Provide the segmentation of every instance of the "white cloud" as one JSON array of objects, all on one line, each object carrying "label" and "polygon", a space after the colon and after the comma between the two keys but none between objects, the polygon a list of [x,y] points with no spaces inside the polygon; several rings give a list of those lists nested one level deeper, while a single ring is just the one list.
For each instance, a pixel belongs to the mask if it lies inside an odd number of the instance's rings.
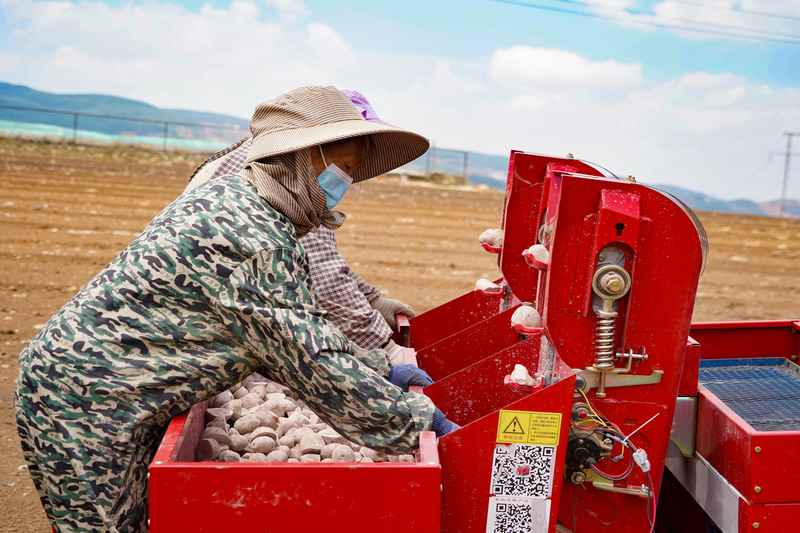
[{"label": "white cloud", "polygon": [[282,18],[291,19],[295,19],[308,16],[310,12],[302,0],[266,0],[266,4],[277,11]]},{"label": "white cloud", "polygon": [[335,65],[336,63],[351,65],[354,61],[355,55],[350,45],[331,27],[325,24],[319,23],[311,23],[306,28],[306,33],[307,43],[316,56]]},{"label": "white cloud", "polygon": [[[626,174],[633,174],[654,182],[672,183],[727,197],[750,196],[761,200],[778,196],[781,170],[776,163],[764,173],[753,173],[765,164],[767,151],[781,148],[781,133],[800,124],[800,88],[772,87],[730,74],[693,72],[665,81],[647,80],[640,64],[619,62],[612,57],[585,57],[567,50],[511,46],[488,51],[472,60],[456,60],[433,53],[425,56],[403,54],[402,46],[391,52],[355,48],[340,30],[294,3],[236,1],[226,7],[205,6],[195,11],[177,5],[149,2],[111,6],[99,2],[74,0],[43,2],[0,0],[10,36],[0,48],[0,79],[51,91],[107,93],[139,99],[161,106],[227,112],[247,117],[257,103],[299,85],[328,84],[357,89],[368,96],[383,119],[428,134],[438,145],[504,154],[511,148],[558,154],[570,152]],[[796,179],[791,193],[800,198],[800,179]],[[617,0],[617,7],[630,1]]]},{"label": "white cloud", "polygon": [[571,52],[557,49],[535,48],[527,46],[514,46],[509,48],[499,49],[493,53],[490,62],[490,72],[493,79],[500,83],[511,86],[522,84],[533,87],[554,87],[584,89],[588,88],[609,89],[618,89],[639,85],[642,80],[641,66],[636,64],[627,64],[611,60],[593,61]]}]

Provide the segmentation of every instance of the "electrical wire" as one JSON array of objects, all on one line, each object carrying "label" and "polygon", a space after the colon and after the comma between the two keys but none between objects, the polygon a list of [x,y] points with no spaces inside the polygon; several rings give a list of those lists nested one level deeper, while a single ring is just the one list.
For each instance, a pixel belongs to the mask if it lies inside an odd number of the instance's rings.
[{"label": "electrical wire", "polygon": [[592,405],[588,397],[582,390],[578,388],[578,392],[582,395],[589,409],[594,416],[596,420],[600,422],[601,425],[607,427],[608,425],[603,418],[597,412]]},{"label": "electrical wire", "polygon": [[[770,42],[786,44],[800,45],[800,39],[771,38],[766,34],[762,36],[709,29],[706,23],[707,28],[687,26],[631,19],[624,21],[631,24],[674,30],[725,37],[733,39],[747,40],[759,42]],[[593,12],[532,3],[519,0],[489,0],[493,2],[538,10],[567,14],[609,21],[621,22],[623,20],[618,17],[608,16]]]},{"label": "electrical wire", "polygon": [[714,10],[738,14],[746,14],[771,18],[786,20],[800,21],[800,16],[797,16],[786,13],[782,13],[768,12],[743,8],[733,9],[721,6],[705,3],[693,2],[686,0],[670,0],[672,3],[698,7],[709,8]]},{"label": "electrical wire", "polygon": [[[775,32],[767,29],[759,28],[755,28],[739,25],[723,24],[716,22],[710,22],[687,18],[679,17],[660,18],[661,23],[668,23],[691,24],[696,25],[701,24],[707,28],[729,30],[742,31],[755,34],[755,36],[771,38],[775,36],[779,36],[794,39],[800,39],[800,34]],[[606,13],[613,12],[621,15],[654,16],[654,13],[635,8],[625,9],[602,7],[600,13]],[[581,0],[551,0],[549,1],[579,6],[590,9],[595,8],[599,8],[602,6]]]}]

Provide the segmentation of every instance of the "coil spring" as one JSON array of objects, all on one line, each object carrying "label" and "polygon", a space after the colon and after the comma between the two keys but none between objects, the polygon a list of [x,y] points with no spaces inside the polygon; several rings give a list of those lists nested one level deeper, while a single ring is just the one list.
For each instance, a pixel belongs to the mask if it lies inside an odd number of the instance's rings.
[{"label": "coil spring", "polygon": [[615,316],[602,318],[597,318],[595,333],[595,359],[594,366],[599,369],[607,369],[615,367],[615,352],[614,348],[615,332]]}]

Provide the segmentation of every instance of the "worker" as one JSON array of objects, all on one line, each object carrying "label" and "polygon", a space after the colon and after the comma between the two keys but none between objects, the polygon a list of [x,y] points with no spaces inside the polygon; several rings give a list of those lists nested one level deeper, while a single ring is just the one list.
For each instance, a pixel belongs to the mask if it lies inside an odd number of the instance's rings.
[{"label": "worker", "polygon": [[420,431],[433,430],[439,437],[457,428],[426,396],[406,391],[410,385],[431,383],[425,372],[408,364],[373,369],[354,357],[355,346],[314,307],[305,255],[298,239],[327,220],[350,182],[367,180],[420,156],[429,144],[419,135],[382,122],[365,119],[347,96],[333,87],[304,87],[256,107],[247,167],[239,174],[214,179],[176,199],[151,221],[144,231],[52,317],[20,355],[20,368],[15,397],[18,430],[26,462],[50,521],[58,533],[96,531],[138,532],[147,530],[147,467],[171,418],[256,372],[286,386],[321,418],[348,439],[370,448],[400,452],[417,448]]},{"label": "worker", "polygon": [[[392,340],[393,330],[397,330],[396,315],[401,314],[411,317],[416,316],[413,308],[397,300],[387,297],[351,270],[337,249],[335,230],[342,225],[346,217],[340,211],[332,211],[332,216],[316,229],[301,237],[300,241],[307,255],[312,289],[318,306],[327,313],[328,318],[354,343],[361,348],[357,355],[367,364],[371,364],[369,357],[381,355],[373,349],[384,349],[391,364],[417,364],[416,353],[412,348],[400,346]],[[243,170],[253,136],[249,136],[211,155],[193,172],[186,190],[189,191],[217,177],[239,173]],[[343,90],[366,120],[377,121],[379,117],[367,99],[357,91]]]}]

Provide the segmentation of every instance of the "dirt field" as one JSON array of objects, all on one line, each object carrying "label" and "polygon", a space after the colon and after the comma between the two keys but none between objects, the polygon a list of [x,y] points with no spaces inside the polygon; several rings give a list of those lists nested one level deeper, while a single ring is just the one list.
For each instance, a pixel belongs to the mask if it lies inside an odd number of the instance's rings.
[{"label": "dirt field", "polygon": [[[163,206],[179,195],[198,155],[169,154],[134,148],[106,148],[40,143],[0,139],[0,177],[4,186],[0,198],[0,432],[0,531],[44,532],[49,530],[18,450],[11,399],[18,352],[37,330],[75,291],[122,249]],[[341,206],[351,216],[339,232],[340,247],[354,269],[384,290],[423,311],[471,289],[476,279],[496,274],[494,259],[477,246],[477,236],[484,228],[497,226],[503,195],[497,192],[436,189],[403,185],[393,180],[379,179],[357,187]],[[800,221],[703,213],[712,251],[698,297],[695,320],[800,318]]]}]

